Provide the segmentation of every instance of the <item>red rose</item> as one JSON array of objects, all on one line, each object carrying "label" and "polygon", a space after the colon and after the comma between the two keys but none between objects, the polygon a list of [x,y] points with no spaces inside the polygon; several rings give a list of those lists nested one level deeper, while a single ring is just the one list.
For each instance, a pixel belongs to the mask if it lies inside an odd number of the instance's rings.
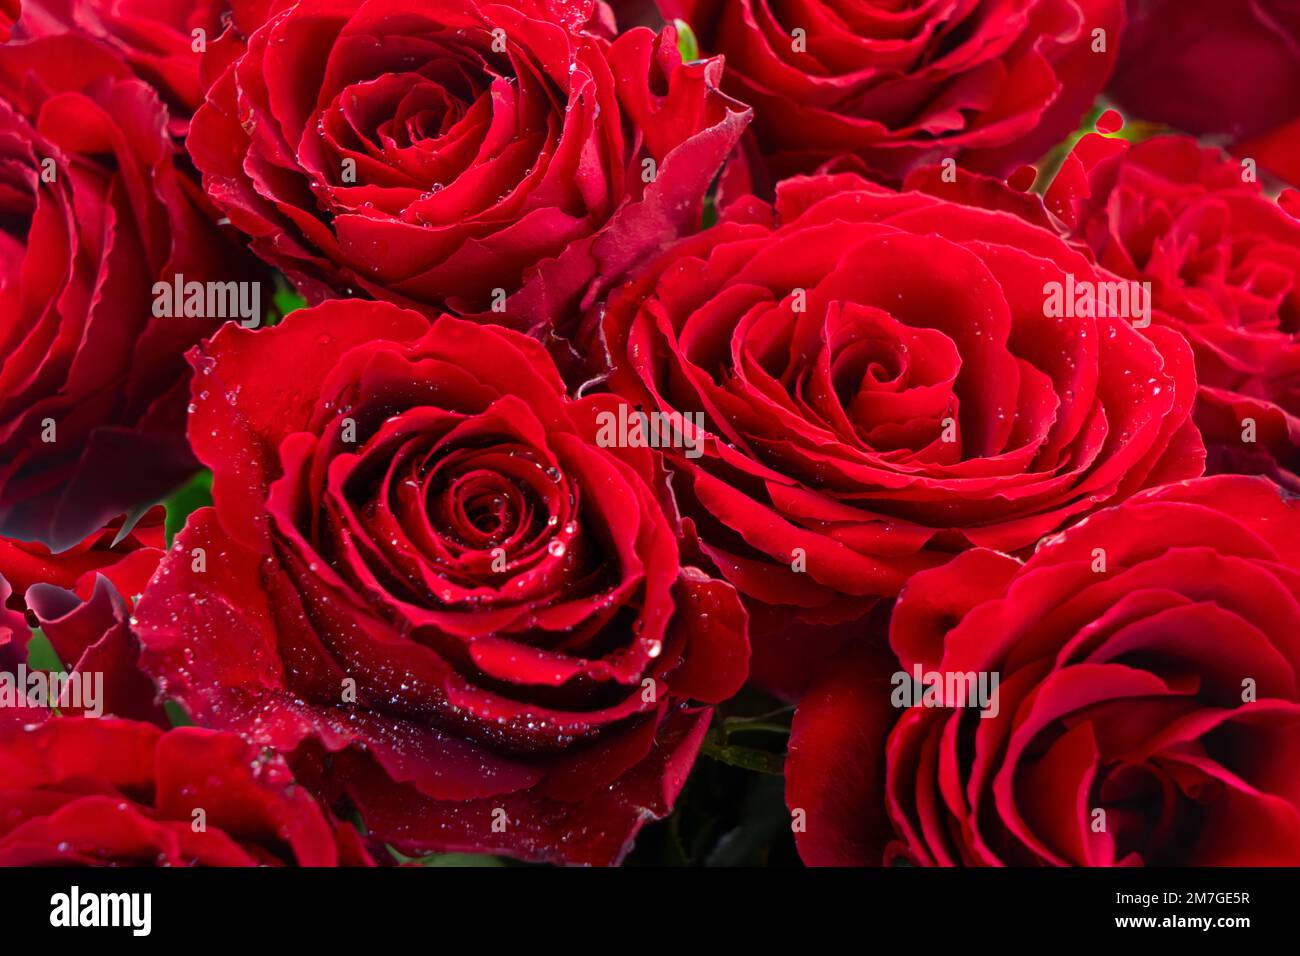
[{"label": "red rose", "polygon": [[246,35],[266,18],[272,0],[201,0],[186,2],[161,2],[157,0],[26,0],[14,35],[22,39],[73,33],[93,37],[116,50],[135,73],[156,89],[169,110],[172,132],[183,137],[189,118],[204,99],[201,60],[209,45],[217,41],[231,23]]},{"label": "red rose", "polygon": [[[25,663],[27,656],[26,646],[30,638],[30,632],[23,614],[8,606],[13,594],[12,586],[0,575],[0,671],[13,674],[20,663]],[[0,723],[15,716],[11,713],[5,714],[5,708],[0,708]]]},{"label": "red rose", "polygon": [[0,728],[0,866],[317,866],[362,865],[371,863],[353,827],[333,824],[304,788],[296,786],[285,761],[234,736],[188,726],[165,732],[152,725],[125,721],[55,718],[41,724]]},{"label": "red rose", "polygon": [[[95,699],[76,706],[59,705],[61,714],[90,713],[95,717],[109,715],[154,723],[165,728],[169,723],[153,681],[140,668],[140,645],[129,625],[131,599],[122,597],[106,578],[98,576],[91,594],[84,600],[73,592],[48,584],[37,584],[24,595],[31,614],[68,672],[94,682]],[[152,559],[156,562],[163,556],[158,551]]]},{"label": "red rose", "polygon": [[209,225],[199,189],[176,170],[173,146],[165,133],[167,112],[154,93],[108,48],[73,34],[0,46],[0,209],[4,224],[0,231],[0,315],[0,534],[43,541],[58,551],[71,546],[121,512],[162,495],[196,466],[184,439],[185,349],[220,324],[217,318],[154,318],[153,283],[182,274],[192,281],[241,279],[244,257]]},{"label": "red rose", "polygon": [[[748,111],[716,90],[718,60],[682,65],[672,31],[632,30],[612,42],[580,28],[593,5],[459,0],[395,3],[368,0],[349,7],[308,0],[272,16],[218,79],[194,120],[187,144],[212,196],[253,239],[254,250],[287,273],[311,301],[360,293],[435,314],[444,309],[521,329],[546,328],[586,293],[614,282],[633,263],[698,224],[706,187],[748,119]],[[551,7],[572,15],[561,22]]]},{"label": "red rose", "polygon": [[[973,545],[1011,551],[1144,487],[1201,474],[1204,451],[1189,415],[1195,392],[1191,353],[1180,335],[1162,327],[1139,332],[1122,318],[1048,318],[1044,290],[1047,283],[1111,281],[1053,233],[1005,213],[972,208],[917,193],[895,193],[843,176],[789,180],[779,188],[774,221],[727,221],[665,254],[608,304],[602,327],[615,366],[608,385],[650,413],[691,416],[702,432],[694,446],[665,448],[689,534],[732,584],[754,601],[821,622],[851,621],[878,599],[895,595],[910,575]],[[778,663],[783,678],[806,668],[814,658],[797,634],[791,657]]]},{"label": "red rose", "polygon": [[[900,858],[921,865],[1295,865],[1300,862],[1300,505],[1263,478],[1220,476],[1154,488],[1093,516],[1047,542],[1023,565],[993,551],[975,550],[943,568],[917,574],[902,593],[891,621],[890,642],[900,665],[862,650],[842,662],[806,697],[791,734],[787,800],[806,814],[806,831],[796,837],[806,862],[875,864]],[[904,675],[939,676],[932,705],[896,707],[917,702],[892,666]],[[973,707],[969,687],[993,688]]]},{"label": "red rose", "polygon": [[1300,59],[1295,52],[1300,41],[1300,5],[1293,0],[1252,0],[1243,3],[1224,0],[1128,0],[1128,23],[1109,93],[1127,112],[1142,119],[1164,123],[1195,134],[1225,139],[1238,155],[1255,158],[1261,166],[1300,184]]},{"label": "red rose", "polygon": [[[0,669],[20,686],[18,664],[26,665],[29,673],[40,665],[29,659],[29,625],[40,628],[65,671],[91,683],[90,698],[77,697],[56,704],[62,714],[88,713],[96,717],[107,715],[149,721],[165,727],[169,725],[152,680],[139,669],[140,646],[128,624],[131,605],[164,556],[160,507],[144,517],[142,524],[114,546],[114,537],[121,532],[119,521],[66,552],[51,555],[43,546],[0,538],[0,583],[8,603],[2,614],[13,614],[7,640],[3,634],[7,627],[0,622],[0,644],[8,644],[8,651],[0,651]],[[14,702],[26,720],[32,719],[30,700]]]},{"label": "red rose", "polygon": [[0,577],[9,581],[14,590],[13,605],[15,609],[23,609],[22,597],[31,586],[42,582],[72,591],[84,600],[90,598],[98,574],[107,578],[122,595],[135,596],[142,592],[163,554],[165,510],[160,506],[151,509],[127,531],[123,532],[124,519],[116,520],[65,551],[54,553],[38,542],[27,542],[0,537]]},{"label": "red rose", "polygon": [[1210,471],[1264,473],[1293,490],[1300,490],[1300,224],[1294,213],[1267,196],[1245,166],[1184,137],[1159,137],[1136,145],[1091,134],[1079,143],[1047,193],[1048,204],[1067,224],[1071,237],[1088,249],[1101,265],[1122,276],[1151,282],[1158,320],[1184,333],[1194,349],[1200,390],[1195,416],[1210,449]]},{"label": "red rose", "polygon": [[8,41],[15,21],[20,13],[20,0],[0,0],[0,42]]},{"label": "red rose", "polygon": [[868,0],[659,0],[666,16],[683,18],[693,26],[704,51],[725,54],[724,88],[755,107],[754,131],[776,177],[813,170],[835,157],[856,157],[874,174],[896,182],[914,165],[954,157],[967,168],[999,173],[1039,158],[1074,128],[1104,85],[1113,66],[1123,20],[1123,0],[1038,0],[889,4]]},{"label": "red rose", "polygon": [[136,609],[146,666],[201,725],[237,730],[261,744],[297,754],[297,769],[332,800],[357,806],[369,833],[406,851],[477,850],[561,862],[606,863],[618,860],[643,822],[668,812],[700,745],[711,710],[686,704],[728,698],[744,681],[748,651],[743,610],[732,588],[680,563],[674,530],[654,492],[657,461],[646,449],[602,448],[597,439],[599,413],[617,414],[622,404],[609,394],[570,401],[542,345],[522,334],[444,316],[433,323],[392,305],[353,300],[294,312],[281,325],[254,333],[228,325],[198,354],[191,434],[197,454],[213,469],[215,509],[194,514]]}]

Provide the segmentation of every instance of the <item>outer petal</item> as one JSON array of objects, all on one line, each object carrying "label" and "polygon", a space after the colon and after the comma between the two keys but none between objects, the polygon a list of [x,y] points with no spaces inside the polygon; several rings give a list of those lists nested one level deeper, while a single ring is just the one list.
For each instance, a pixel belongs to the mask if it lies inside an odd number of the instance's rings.
[{"label": "outer petal", "polygon": [[891,678],[900,665],[883,646],[860,642],[832,660],[802,699],[793,722],[786,768],[786,802],[796,820],[795,838],[803,861],[812,866],[876,866],[882,863],[891,832],[884,807],[885,741],[898,713],[890,704]]}]

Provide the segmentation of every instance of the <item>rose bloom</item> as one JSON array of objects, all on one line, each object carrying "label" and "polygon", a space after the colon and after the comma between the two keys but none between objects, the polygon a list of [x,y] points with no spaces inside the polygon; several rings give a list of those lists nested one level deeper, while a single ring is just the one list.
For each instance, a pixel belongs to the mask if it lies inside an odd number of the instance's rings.
[{"label": "rose bloom", "polygon": [[419,309],[432,317],[444,310],[522,329],[545,329],[583,296],[615,281],[632,264],[698,224],[708,184],[748,120],[748,111],[715,89],[722,65],[715,60],[682,65],[673,34],[638,28],[608,41],[594,4],[463,0],[394,3],[368,0],[346,7],[310,0],[273,14],[220,74],[193,122],[187,145],[211,195],[252,239],[253,250],[288,274],[310,301],[360,294]]},{"label": "rose bloom", "polygon": [[[913,578],[901,595],[890,625],[889,643],[899,660],[893,663],[878,649],[858,648],[835,663],[801,703],[791,737],[786,800],[806,811],[807,831],[795,836],[809,864],[1026,865],[1297,865],[1300,854],[1300,505],[1270,482],[1260,477],[1216,476],[1148,490],[1053,537],[1024,564],[983,548]],[[895,669],[911,674],[919,666],[923,673],[997,675],[996,702],[984,710],[956,697],[899,711],[891,705]]]},{"label": "rose bloom", "polygon": [[[163,557],[163,508],[152,508],[131,531],[124,533],[120,519],[64,552],[53,554],[39,544],[0,538],[0,591],[5,591],[9,628],[0,625],[0,670],[15,675],[18,663],[28,663],[29,670],[41,665],[30,661],[30,627],[39,627],[64,670],[96,682],[96,701],[66,701],[58,705],[64,715],[96,710],[95,716],[111,715],[169,725],[152,680],[139,668],[140,646],[128,624],[131,602],[138,597]],[[22,707],[22,717],[32,719],[30,708]]]},{"label": "rose bloom", "polygon": [[1296,184],[1300,182],[1300,58],[1295,54],[1300,38],[1300,5],[1293,0],[1252,0],[1246,3],[1221,0],[1128,0],[1128,20],[1116,70],[1108,92],[1130,115],[1224,141],[1240,156],[1255,158],[1260,165]]},{"label": "rose bloom", "polygon": [[602,447],[596,440],[603,413],[616,414],[622,404],[609,394],[571,401],[542,344],[519,333],[444,316],[435,322],[389,304],[349,300],[294,312],[280,325],[253,333],[228,325],[198,355],[191,434],[197,454],[213,469],[215,509],[195,512],[136,608],[146,667],[201,725],[230,729],[294,757],[295,769],[334,805],[356,807],[369,833],[407,853],[473,850],[566,863],[616,863],[643,822],[668,813],[702,742],[712,710],[691,703],[725,700],[742,685],[748,657],[744,611],[732,587],[680,562],[674,525],[657,496],[658,461],[647,448]]},{"label": "rose bloom", "polygon": [[22,597],[31,586],[40,583],[53,585],[73,592],[84,600],[90,596],[98,576],[102,575],[123,595],[136,596],[142,591],[162,556],[165,543],[165,508],[155,505],[126,531],[124,519],[117,519],[104,528],[92,533],[71,548],[54,554],[43,544],[0,537],[0,576],[10,582],[14,591],[12,606],[21,611],[24,607]]},{"label": "rose bloom", "polygon": [[365,865],[371,862],[354,828],[332,822],[304,788],[296,785],[284,759],[254,747],[234,735],[190,727],[165,731],[146,723],[61,717],[31,724],[0,724],[0,866],[318,866]]},{"label": "rose bloom", "polygon": [[1044,288],[1048,282],[1113,280],[1050,232],[1007,213],[965,206],[919,193],[895,193],[848,176],[789,179],[778,191],[775,210],[738,202],[719,225],[658,258],[607,306],[601,327],[614,367],[608,387],[652,413],[687,415],[703,425],[699,450],[665,448],[687,536],[748,599],[752,610],[787,626],[788,648],[775,660],[757,643],[757,669],[786,683],[817,661],[807,621],[850,624],[840,639],[862,630],[855,620],[879,598],[895,596],[910,575],[976,545],[1012,552],[1094,510],[1148,486],[1201,474],[1204,451],[1189,414],[1196,390],[1190,351],[1180,335],[1164,327],[1138,332],[1123,318],[1046,318]]},{"label": "rose bloom", "polygon": [[829,160],[853,156],[876,177],[898,182],[913,165],[953,157],[965,167],[999,174],[1040,157],[1073,130],[1101,90],[1113,67],[1123,20],[1123,0],[1023,0],[1017,3],[935,2],[882,4],[873,0],[659,0],[665,16],[683,18],[694,28],[703,51],[725,55],[724,88],[756,109],[754,129],[760,149],[777,177],[814,170]]},{"label": "rose bloom", "polygon": [[0,43],[9,40],[14,23],[20,12],[20,0],[0,0]]},{"label": "rose bloom", "polygon": [[1264,473],[1293,490],[1300,490],[1300,259],[1300,223],[1295,205],[1280,204],[1265,194],[1240,163],[1185,137],[1158,137],[1136,145],[1091,134],[1078,144],[1046,194],[1048,204],[1067,226],[1068,234],[1103,266],[1124,277],[1152,283],[1157,319],[1185,334],[1195,351],[1200,393],[1195,416],[1209,446],[1211,471]]},{"label": "rose bloom", "polygon": [[169,110],[170,128],[175,135],[184,136],[191,114],[203,103],[204,85],[201,60],[209,45],[215,43],[229,26],[245,35],[265,20],[272,0],[79,0],[25,0],[14,37],[22,39],[73,33],[92,37],[115,49],[136,74],[156,90]]},{"label": "rose bloom", "polygon": [[161,496],[197,466],[182,433],[188,373],[182,352],[221,322],[218,318],[154,318],[152,284],[180,273],[191,281],[249,279],[244,253],[228,243],[208,221],[209,209],[199,188],[177,171],[174,149],[165,131],[169,114],[154,92],[109,48],[79,36],[65,35],[0,46],[0,248],[0,312],[6,319],[0,334],[0,534],[42,541],[57,551],[73,545],[123,511]]}]

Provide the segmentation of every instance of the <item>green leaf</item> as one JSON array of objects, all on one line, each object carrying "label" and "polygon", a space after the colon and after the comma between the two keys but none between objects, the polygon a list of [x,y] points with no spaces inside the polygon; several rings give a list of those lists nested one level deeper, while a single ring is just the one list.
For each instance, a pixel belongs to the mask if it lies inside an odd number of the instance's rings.
[{"label": "green leaf", "polygon": [[718,221],[719,217],[716,202],[716,189],[710,191],[706,196],[702,206],[701,225],[701,229],[708,229],[715,225]]},{"label": "green leaf", "polygon": [[275,325],[291,312],[306,306],[306,299],[295,291],[283,277],[276,275],[276,289],[274,293],[272,302],[274,313],[266,322],[267,327]]},{"label": "green leaf", "polygon": [[1066,159],[1083,136],[1095,130],[1096,121],[1104,111],[1102,105],[1095,105],[1083,119],[1079,128],[1063,141],[1054,147],[1036,164],[1039,172],[1035,182],[1035,192],[1041,194],[1049,187]]},{"label": "green leaf", "polygon": [[192,726],[194,723],[182,706],[174,700],[168,700],[164,702],[164,711],[172,727],[177,727]]},{"label": "green leaf", "polygon": [[770,723],[754,720],[747,720],[739,718],[727,718],[724,722],[724,733],[729,737],[734,734],[750,732],[766,732],[789,736],[791,729],[789,725]]},{"label": "green leaf", "polygon": [[281,316],[286,315],[295,310],[306,307],[306,299],[291,288],[281,288],[276,291],[273,302]]},{"label": "green leaf", "polygon": [[27,646],[27,664],[29,668],[55,672],[64,672],[66,669],[52,645],[39,627],[32,631],[32,636]]},{"label": "green leaf", "polygon": [[781,755],[750,747],[732,745],[726,742],[726,733],[718,728],[710,728],[700,751],[713,759],[731,766],[762,773],[778,775],[783,772],[784,759]]},{"label": "green leaf", "polygon": [[793,705],[778,707],[756,715],[743,715],[735,714],[726,716],[722,719],[721,726],[724,733],[728,738],[735,734],[753,732],[763,732],[789,736],[794,709]]},{"label": "green leaf", "polygon": [[187,518],[195,510],[212,504],[211,488],[212,484],[212,472],[205,470],[196,475],[163,502],[166,510],[165,526],[166,544],[170,548],[174,536],[183,528]]},{"label": "green leaf", "polygon": [[688,63],[694,62],[700,59],[700,52],[697,38],[692,29],[686,21],[679,19],[675,19],[672,24],[677,32],[678,46],[683,62]]},{"label": "green leaf", "polygon": [[[1099,100],[1083,119],[1078,129],[1041,159],[1037,166],[1039,170],[1034,192],[1041,194],[1049,187],[1066,159],[1084,136],[1096,132],[1096,122],[1109,107],[1105,100]],[[1138,143],[1167,131],[1166,127],[1148,122],[1125,118],[1123,128],[1115,133],[1105,134],[1111,138],[1123,139],[1134,143]]]}]

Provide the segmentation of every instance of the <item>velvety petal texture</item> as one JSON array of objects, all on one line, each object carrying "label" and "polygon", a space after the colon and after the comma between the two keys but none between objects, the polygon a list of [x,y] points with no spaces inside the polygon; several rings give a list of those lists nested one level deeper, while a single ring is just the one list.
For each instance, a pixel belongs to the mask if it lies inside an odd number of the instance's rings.
[{"label": "velvety petal texture", "polygon": [[1211,472],[1266,474],[1292,490],[1300,490],[1300,212],[1288,197],[1273,199],[1259,182],[1260,170],[1182,136],[1159,136],[1134,146],[1121,139],[1089,134],[1072,151],[1046,194],[1049,207],[1062,221],[1071,240],[1104,267],[1121,276],[1151,283],[1156,322],[1180,331],[1193,346],[1200,388],[1195,417],[1206,440]]},{"label": "velvety petal texture", "polygon": [[[27,647],[31,634],[24,615],[8,606],[13,598],[13,587],[4,578],[0,576],[0,671],[14,675],[19,664],[27,660]],[[18,720],[22,717],[15,713],[20,708],[0,708],[0,723]]]},{"label": "velvety petal texture", "polygon": [[683,64],[671,28],[660,35],[641,27],[609,40],[592,3],[372,0],[351,4],[308,0],[279,8],[228,57],[194,118],[187,145],[210,193],[266,260],[285,271],[311,302],[334,296],[369,296],[435,314],[447,311],[525,330],[562,334],[566,312],[618,281],[635,262],[699,225],[704,192],[749,119],[748,109],[719,92],[720,60]]},{"label": "velvety petal texture", "polygon": [[[699,441],[667,443],[663,449],[691,549],[696,549],[750,600],[796,619],[831,626],[860,617],[877,599],[895,596],[912,575],[974,547],[1024,551],[1044,535],[1145,487],[1202,474],[1204,453],[1189,415],[1196,392],[1191,352],[1181,335],[1164,328],[1141,331],[1122,317],[1048,317],[1043,290],[1050,282],[1106,282],[1115,279],[1050,231],[1007,212],[975,208],[916,192],[897,193],[847,175],[789,179],[771,211],[748,204],[708,232],[678,245],[611,300],[598,325],[614,368],[607,385],[646,412],[699,423]],[[789,653],[812,652],[811,633],[773,627]],[[820,646],[829,653],[844,640],[834,636]]]},{"label": "velvety petal texture", "polygon": [[147,668],[200,724],[233,730],[286,754],[333,804],[357,809],[371,835],[408,853],[472,849],[569,864],[618,861],[644,821],[667,814],[702,741],[713,703],[733,695],[745,680],[749,655],[744,611],[733,587],[681,562],[673,522],[661,501],[657,461],[646,448],[607,447],[598,439],[601,416],[627,407],[609,394],[572,401],[542,344],[521,334],[445,316],[433,322],[390,304],[351,301],[297,311],[275,328],[252,333],[230,325],[197,353],[191,441],[214,473],[215,508],[193,514],[135,611]]},{"label": "velvety petal texture", "polygon": [[250,279],[252,260],[209,223],[209,208],[196,184],[181,173],[175,146],[166,133],[169,113],[158,97],[110,47],[73,33],[0,46],[0,534],[41,542],[57,551],[69,548],[119,514],[160,497],[197,467],[184,436],[185,350],[221,323],[217,318],[156,317],[152,286],[181,274],[193,281]]},{"label": "velvety petal texture", "polygon": [[[988,550],[916,576],[901,592],[889,640],[901,673],[937,673],[947,688],[951,675],[998,675],[994,706],[980,709],[945,698],[888,712],[888,661],[858,666],[862,680],[846,680],[847,667],[822,679],[796,723],[788,795],[814,809],[799,847],[810,863],[836,862],[846,856],[868,865],[901,860],[920,865],[1296,865],[1300,860],[1300,548],[1300,504],[1266,478],[1218,475],[1145,491],[1050,538],[1023,565]],[[877,729],[875,741],[849,749],[842,745],[848,727]],[[881,854],[881,813],[888,817],[893,839]],[[856,815],[843,805],[857,799]]]},{"label": "velvety petal texture", "polygon": [[1076,127],[1113,70],[1124,16],[1123,0],[921,0],[917,2],[882,2],[878,0],[659,0],[666,16],[684,18],[694,29],[705,52],[725,55],[724,88],[755,108],[754,136],[771,177],[813,172],[826,163],[857,165],[881,180],[897,182],[915,165],[953,158],[966,168],[1001,174],[1039,158]]},{"label": "velvety petal texture", "polygon": [[898,714],[890,707],[890,680],[898,665],[883,641],[858,641],[830,664],[802,698],[793,722],[786,765],[786,802],[791,809],[799,855],[808,866],[878,866],[892,835],[882,798],[885,776],[884,752],[881,744]]},{"label": "velvety petal texture", "polygon": [[203,101],[204,88],[202,60],[210,45],[216,45],[229,27],[246,34],[266,19],[274,0],[58,0],[24,0],[14,36],[23,39],[74,33],[95,38],[118,52],[134,73],[156,90],[169,111],[171,132],[183,138],[191,115]]},{"label": "velvety petal texture", "polygon": [[1300,865],[1300,191],[1300,50],[1300,0],[0,0],[0,866],[681,865],[960,866]]},{"label": "velvety petal texture", "polygon": [[1293,0],[1251,0],[1239,3],[1216,0],[1127,0],[1128,18],[1119,59],[1108,93],[1130,115],[1224,142],[1236,155],[1257,159],[1259,166],[1300,185],[1300,8]]},{"label": "velvety petal texture", "polygon": [[62,717],[24,726],[0,724],[0,866],[319,866],[359,865],[371,862],[354,828],[333,822],[303,787],[297,785],[283,759],[230,734],[189,727],[165,731],[145,723]]},{"label": "velvety petal texture", "polygon": [[[87,684],[55,702],[45,698],[36,705],[55,707],[64,715],[114,716],[171,726],[152,680],[140,669],[140,646],[129,625],[130,609],[164,556],[161,508],[152,510],[130,531],[118,521],[65,552],[52,554],[42,545],[0,538],[0,574],[6,606],[3,612],[11,622],[8,637],[0,639],[8,648],[0,651],[0,670],[11,677],[21,697],[26,688],[18,682],[18,664],[26,665],[29,674],[50,664],[33,659],[29,627],[39,629],[63,672]],[[32,701],[24,698],[4,701],[17,706],[20,723],[43,718],[33,713]]]},{"label": "velvety petal texture", "polygon": [[23,597],[31,586],[39,583],[52,585],[73,592],[83,600],[88,599],[95,587],[97,575],[105,577],[121,595],[136,597],[142,592],[162,556],[165,543],[164,519],[165,513],[163,507],[154,507],[133,523],[119,518],[67,550],[54,552],[40,543],[0,537],[0,576],[9,581],[14,591],[10,605],[19,610],[24,610]]}]

